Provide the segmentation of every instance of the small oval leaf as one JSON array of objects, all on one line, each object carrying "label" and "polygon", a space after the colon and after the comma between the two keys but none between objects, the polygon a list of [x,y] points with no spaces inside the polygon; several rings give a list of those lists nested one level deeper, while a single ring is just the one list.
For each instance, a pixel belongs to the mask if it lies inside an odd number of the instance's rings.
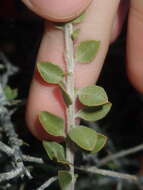
[{"label": "small oval leaf", "polygon": [[43,146],[46,152],[51,160],[55,159],[60,162],[60,161],[64,161],[66,160],[65,156],[64,147],[62,145],[55,142],[45,141],[43,141]]},{"label": "small oval leaf", "polygon": [[99,106],[104,104],[108,102],[108,98],[106,93],[104,89],[102,87],[94,85],[90,85],[90,86],[83,88],[79,90],[78,95],[80,101],[83,105],[90,106]]},{"label": "small oval leaf", "polygon": [[69,134],[70,139],[80,147],[85,150],[90,151],[92,151],[94,148],[96,144],[97,140],[97,135],[96,131],[87,127],[83,126],[76,126],[76,128],[72,128],[69,133],[68,136]]},{"label": "small oval leaf", "polygon": [[40,112],[39,116],[39,120],[42,126],[48,134],[52,135],[53,136],[58,136],[65,137],[65,129],[64,120],[61,118],[48,112],[44,111],[42,112]]},{"label": "small oval leaf", "polygon": [[100,45],[100,41],[92,40],[86,40],[88,41],[83,41],[78,44],[75,51],[75,58],[77,62],[84,63],[88,63],[92,61],[93,61],[96,56]]},{"label": "small oval leaf", "polygon": [[80,16],[71,21],[72,24],[78,24],[84,20],[85,16],[85,12],[83,12]]},{"label": "small oval leaf", "polygon": [[63,30],[62,31],[64,30],[64,25],[57,23],[59,24],[55,24],[54,27],[59,30]]},{"label": "small oval leaf", "polygon": [[45,81],[52,84],[58,84],[64,80],[64,73],[62,69],[57,65],[50,62],[38,62],[37,65],[38,72],[39,72],[44,81]]},{"label": "small oval leaf", "polygon": [[65,88],[63,84],[61,84],[63,83],[59,84],[59,86],[61,90],[65,104],[68,106],[72,104],[72,100],[69,94],[67,93]]},{"label": "small oval leaf", "polygon": [[18,94],[18,90],[17,89],[13,89],[9,86],[6,86],[4,89],[4,93],[6,97],[8,100],[12,100],[16,98],[17,98]]},{"label": "small oval leaf", "polygon": [[68,190],[72,181],[72,175],[70,174],[71,173],[65,170],[60,170],[62,171],[58,171],[58,177],[59,183],[61,190]]},{"label": "small oval leaf", "polygon": [[71,35],[72,40],[77,40],[78,36],[80,32],[80,29],[78,28],[76,29],[75,29]]},{"label": "small oval leaf", "polygon": [[98,137],[97,142],[95,146],[93,151],[91,153],[93,154],[99,152],[105,145],[107,141],[107,137],[99,133],[97,133]]},{"label": "small oval leaf", "polygon": [[105,117],[110,110],[112,105],[110,102],[108,103],[98,107],[87,107],[79,111],[76,115],[78,117],[87,121],[89,121],[94,122],[99,120]]}]

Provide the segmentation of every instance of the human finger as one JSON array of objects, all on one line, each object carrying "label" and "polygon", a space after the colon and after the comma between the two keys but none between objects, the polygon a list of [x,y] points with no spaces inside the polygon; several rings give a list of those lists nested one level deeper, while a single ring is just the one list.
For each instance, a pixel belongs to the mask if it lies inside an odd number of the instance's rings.
[{"label": "human finger", "polygon": [[22,0],[27,6],[29,8],[35,12],[35,13],[44,18],[48,20],[59,22],[62,22],[70,20],[76,17],[88,7],[92,0],[59,0],[61,1],[57,0]]},{"label": "human finger", "polygon": [[[87,64],[76,63],[75,74],[76,83],[76,87],[79,88],[87,86],[87,85],[95,83],[97,80],[105,58],[111,38],[112,29],[114,20],[120,1],[118,0],[102,0],[94,0],[91,4],[86,12],[85,18],[83,22],[76,26],[80,28],[80,33],[77,40],[75,45],[82,41],[89,40],[99,40],[101,44],[97,55],[95,59],[91,63]],[[65,119],[66,119],[64,106],[60,95],[58,87],[55,85],[48,85],[44,83],[36,72],[35,73],[32,83],[28,101],[27,108],[27,122],[30,129],[34,135],[40,139],[46,138],[50,138],[44,131],[37,120],[39,112],[44,110],[52,113]],[[37,60],[40,61],[49,61],[60,66],[61,68],[65,69],[65,62],[63,58],[64,52],[64,36],[62,31],[58,30],[47,24],[46,23],[46,28],[39,52]]]},{"label": "human finger", "polygon": [[127,68],[128,76],[135,88],[141,92],[143,92],[143,52],[142,54],[143,46],[142,36],[143,34],[143,1],[141,0],[131,0],[130,9],[129,19],[128,24],[127,43]]}]

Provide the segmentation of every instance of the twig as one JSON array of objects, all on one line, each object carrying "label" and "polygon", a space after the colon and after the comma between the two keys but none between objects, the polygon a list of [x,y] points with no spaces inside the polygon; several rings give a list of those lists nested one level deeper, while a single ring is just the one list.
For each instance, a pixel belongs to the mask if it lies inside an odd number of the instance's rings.
[{"label": "twig", "polygon": [[51,178],[47,181],[41,186],[38,188],[36,189],[39,190],[43,190],[47,188],[54,182],[58,179],[57,177],[53,177]]},{"label": "twig", "polygon": [[38,158],[27,155],[22,154],[24,155],[22,155],[23,161],[27,162],[31,162],[39,164],[44,164],[44,162],[42,158]]},{"label": "twig", "polygon": [[141,144],[139,145],[134,147],[126,150],[123,150],[119,152],[108,156],[104,158],[99,161],[98,166],[102,166],[106,164],[108,162],[112,160],[118,159],[122,157],[129,156],[127,155],[133,154],[139,151],[143,150],[143,144]]},{"label": "twig", "polygon": [[[43,164],[45,162],[41,159],[43,158],[38,158],[23,154],[22,153],[22,157],[23,161],[27,162],[31,162],[39,164]],[[1,151],[8,155],[9,156],[13,156],[14,154],[14,150],[7,145],[0,141],[0,151]]]},{"label": "twig", "polygon": [[19,145],[17,142],[19,142],[18,137],[15,131],[14,127],[12,123],[9,115],[8,112],[6,113],[1,117],[1,121],[3,125],[2,124],[3,129],[7,136],[9,140],[9,143],[13,150],[14,151],[13,158],[15,164],[15,168],[19,168],[20,170],[20,167],[23,171],[23,174],[21,176],[22,178],[24,173],[25,173],[27,177],[31,179],[32,177],[30,173],[27,168],[26,169],[23,163],[22,156],[22,155]]},{"label": "twig", "polygon": [[8,146],[2,142],[0,140],[0,151],[3,152],[9,156],[13,155],[14,153],[14,151]]},{"label": "twig", "polygon": [[131,175],[122,173],[109,170],[99,169],[93,166],[94,167],[87,167],[89,168],[82,166],[80,167],[74,167],[77,169],[85,172],[89,172],[95,174],[99,174],[105,176],[113,177],[122,179],[130,181],[138,182],[139,180],[139,178],[135,175]]},{"label": "twig", "polygon": [[[72,103],[67,109],[67,133],[70,129],[72,125],[73,128],[75,125],[75,94],[74,90],[75,86],[74,73],[74,61],[73,46],[73,42],[71,36],[71,35],[73,31],[73,27],[71,23],[67,23],[64,28],[65,30],[65,45],[66,53],[65,57],[66,61],[66,67],[68,75],[67,74],[66,84],[66,88],[67,92],[71,97]],[[73,164],[70,166],[70,170],[72,177],[72,181],[68,189],[69,190],[74,190],[75,183],[74,170],[74,152],[72,146],[72,145],[67,139],[66,156],[66,160]]]},{"label": "twig", "polygon": [[[27,168],[26,169],[23,163],[22,156],[22,154],[20,148],[19,141],[18,137],[16,133],[13,125],[11,121],[11,112],[12,114],[14,109],[10,111],[9,111],[6,106],[7,104],[8,106],[9,102],[5,96],[4,90],[3,89],[7,83],[9,78],[9,76],[13,75],[13,73],[15,73],[17,69],[11,65],[5,56],[0,51],[0,58],[3,62],[5,65],[6,71],[4,74],[0,76],[0,101],[1,99],[0,106],[0,121],[2,125],[2,128],[8,138],[10,146],[14,152],[12,155],[13,160],[15,165],[15,169],[23,170],[23,173],[21,173],[21,177],[23,177],[25,173],[31,180],[32,177],[30,173]],[[7,151],[9,150],[7,149],[6,149]]]},{"label": "twig", "polygon": [[23,173],[23,169],[21,168],[17,168],[9,172],[7,172],[0,174],[0,182],[2,182],[7,181],[19,176]]},{"label": "twig", "polygon": [[10,62],[4,54],[3,52],[0,52],[0,59],[4,64],[5,69],[6,67],[6,72],[5,73],[1,75],[0,80],[1,78],[0,84],[1,82],[3,88],[4,87],[8,84],[8,81],[9,77],[13,75],[18,72],[18,68],[11,64]]}]

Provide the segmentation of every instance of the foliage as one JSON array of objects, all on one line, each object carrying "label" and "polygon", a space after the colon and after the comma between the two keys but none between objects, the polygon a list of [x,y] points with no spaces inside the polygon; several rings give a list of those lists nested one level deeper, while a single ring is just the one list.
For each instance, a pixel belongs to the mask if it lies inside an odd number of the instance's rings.
[{"label": "foliage", "polygon": [[[62,190],[74,190],[74,174],[73,172],[74,164],[72,160],[74,159],[74,153],[71,147],[77,145],[84,150],[91,152],[92,154],[96,153],[102,149],[106,143],[107,139],[105,136],[88,127],[75,124],[75,120],[79,118],[84,119],[88,121],[96,121],[103,118],[109,111],[111,107],[111,103],[108,102],[108,98],[106,93],[104,89],[96,85],[92,85],[81,89],[75,89],[73,79],[74,81],[74,64],[73,60],[82,63],[89,63],[94,60],[98,52],[100,44],[100,41],[92,40],[83,41],[78,44],[75,48],[75,55],[72,54],[72,48],[73,40],[77,39],[80,29],[72,31],[73,23],[76,24],[80,22],[83,18],[83,14],[82,16],[68,24],[69,23],[65,24],[65,40],[67,50],[66,54],[67,70],[66,72],[62,70],[59,66],[53,63],[49,62],[37,62],[37,69],[40,75],[45,82],[52,84],[57,84],[59,87],[63,96],[65,103],[67,112],[67,122],[64,122],[63,118],[60,118],[53,114],[45,111],[39,112],[39,120],[44,130],[49,134],[53,136],[53,142],[44,141],[43,145],[50,159],[56,159],[59,163],[62,159],[64,164],[68,163],[73,165],[69,171],[59,172],[59,178],[60,186]],[[75,101],[78,100],[84,107],[75,114]],[[57,135],[58,136],[64,137],[64,142],[66,149],[61,145],[56,142],[55,143]],[[70,180],[70,174],[71,176],[71,183]]]},{"label": "foliage", "polygon": [[[57,179],[56,177],[52,178],[50,177],[57,175],[57,169],[68,172],[71,163],[61,162],[65,164],[61,164],[54,156],[52,159],[53,161],[49,160],[44,153],[40,143],[35,138],[30,135],[25,128],[24,118],[24,114],[20,114],[22,109],[18,110],[19,104],[13,95],[7,96],[7,101],[6,99],[4,91],[7,84],[13,91],[13,87],[19,88],[20,95],[25,97],[30,82],[32,69],[31,59],[33,60],[33,49],[37,48],[37,38],[39,41],[39,32],[37,32],[41,27],[39,20],[35,22],[29,19],[28,20],[29,26],[23,19],[16,22],[14,20],[11,28],[11,22],[1,22],[1,30],[0,34],[2,47],[6,53],[5,57],[9,57],[15,63],[19,66],[19,54],[20,56],[20,65],[22,73],[12,78],[10,74],[16,68],[7,64],[0,52],[0,73],[2,78],[1,82],[3,89],[0,93],[0,115],[2,120],[6,109],[8,109],[6,116],[10,116],[17,108],[18,112],[12,118],[12,124],[16,130],[16,135],[17,135],[29,144],[21,148],[21,143],[24,144],[20,139],[17,139],[17,144],[19,144],[22,151],[24,165],[29,169],[33,177],[33,180],[28,180],[28,176],[24,174],[24,178],[20,174],[16,176],[12,176],[11,170],[15,168],[15,162],[14,158],[17,158],[13,152],[8,138],[6,137],[8,132],[4,132],[3,129],[4,124],[1,120],[0,137],[0,178],[4,177],[3,172],[9,173],[11,178],[4,178],[4,181],[0,183],[0,189],[3,190],[36,189],[41,186],[44,189],[59,189]],[[104,148],[104,152],[93,154],[88,151],[82,150],[74,143],[74,149],[76,158],[75,167],[77,173],[78,171],[78,165],[83,165],[89,168],[93,165],[110,170],[119,172],[118,177],[123,170],[126,173],[138,173],[138,169],[142,166],[136,158],[142,157],[142,152],[135,154],[134,150],[138,151],[143,150],[142,145],[128,149],[127,148],[134,146],[142,142],[142,101],[142,97],[133,90],[127,82],[122,66],[123,58],[123,42],[122,35],[115,45],[115,52],[112,47],[109,55],[111,59],[108,58],[108,68],[104,67],[104,74],[100,83],[109,91],[114,107],[111,115],[103,121],[95,123],[86,122],[88,119],[88,114],[93,113],[89,119],[89,121],[95,121],[94,113],[102,108],[106,108],[110,109],[111,103],[96,107],[86,106],[84,107],[75,114],[78,119],[81,112],[86,121],[82,121],[82,125],[86,125],[90,128],[95,129],[102,137],[102,133],[109,135],[108,143]],[[141,190],[141,185],[140,180],[136,181],[118,178],[117,176],[111,177],[103,176],[91,173],[88,171],[80,171],[78,180],[76,184],[76,189],[79,190],[97,189],[98,190],[103,189],[108,190],[112,189]],[[59,86],[64,96],[65,94],[64,100],[67,98],[66,104],[68,108],[72,102],[71,98],[66,91],[66,85],[60,82]],[[7,42],[15,48],[15,38],[18,48],[14,54],[13,47],[6,50]],[[69,139],[69,135],[61,145],[65,149],[66,143]],[[38,158],[27,161],[32,155],[40,157],[42,158]],[[64,79],[71,73],[65,72]],[[6,148],[1,142],[1,141],[7,144]],[[132,152],[133,156],[128,156],[129,152]],[[78,39],[79,32],[78,34],[74,40]],[[17,33],[19,34],[20,38],[17,38]],[[121,148],[126,150],[120,152]],[[101,143],[99,140],[96,146]],[[13,52],[9,54],[10,49]],[[27,61],[25,65],[25,56]],[[58,142],[49,142],[53,144]],[[106,156],[108,157],[108,161],[106,161]],[[27,158],[24,154],[28,154]],[[56,182],[50,186],[49,185],[54,182]],[[8,71],[6,75],[5,71]],[[10,80],[4,80],[10,78]],[[77,90],[75,92],[77,96]],[[64,29],[63,25],[61,28]],[[136,130],[135,125],[138,129]],[[19,163],[18,158],[17,161]]]}]

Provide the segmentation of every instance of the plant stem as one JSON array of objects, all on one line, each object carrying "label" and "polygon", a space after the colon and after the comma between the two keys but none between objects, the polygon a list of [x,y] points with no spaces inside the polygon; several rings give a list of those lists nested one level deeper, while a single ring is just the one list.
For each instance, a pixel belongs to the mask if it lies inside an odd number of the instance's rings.
[{"label": "plant stem", "polygon": [[14,169],[9,172],[1,173],[0,176],[0,183],[6,181],[13,179],[17,177],[21,176],[22,172],[23,174],[23,169],[21,168],[16,168]]},{"label": "plant stem", "polygon": [[111,177],[118,178],[131,181],[132,182],[139,182],[139,177],[135,175],[133,175],[122,173],[109,170],[101,169],[98,168],[94,166],[88,167],[81,166],[79,167],[75,167],[76,169],[87,172],[90,173],[88,172],[95,174],[104,175],[102,176],[107,176]]},{"label": "plant stem", "polygon": [[138,145],[134,147],[130,148],[126,150],[123,150],[114,154],[112,154],[104,158],[99,161],[98,166],[102,166],[108,163],[109,161],[121,158],[127,156],[131,154],[133,154],[139,151],[142,151],[143,149],[143,144],[139,144],[141,145]]},{"label": "plant stem", "polygon": [[[67,93],[71,96],[72,104],[67,107],[67,132],[69,132],[70,128],[75,126],[75,94],[74,90],[75,86],[74,73],[74,51],[73,42],[71,36],[71,35],[73,31],[73,26],[71,23],[67,23],[64,28],[65,34],[65,47],[66,53],[65,57],[66,63],[66,69],[68,74],[66,80],[66,87]],[[74,153],[71,142],[70,143],[67,139],[66,155],[66,159],[73,165],[70,166],[70,170],[72,177],[72,181],[68,189],[69,190],[74,190],[75,183],[74,170]]]},{"label": "plant stem", "polygon": [[47,189],[50,185],[58,179],[57,177],[53,177],[51,178],[47,181],[41,186],[36,190],[43,190]]}]

